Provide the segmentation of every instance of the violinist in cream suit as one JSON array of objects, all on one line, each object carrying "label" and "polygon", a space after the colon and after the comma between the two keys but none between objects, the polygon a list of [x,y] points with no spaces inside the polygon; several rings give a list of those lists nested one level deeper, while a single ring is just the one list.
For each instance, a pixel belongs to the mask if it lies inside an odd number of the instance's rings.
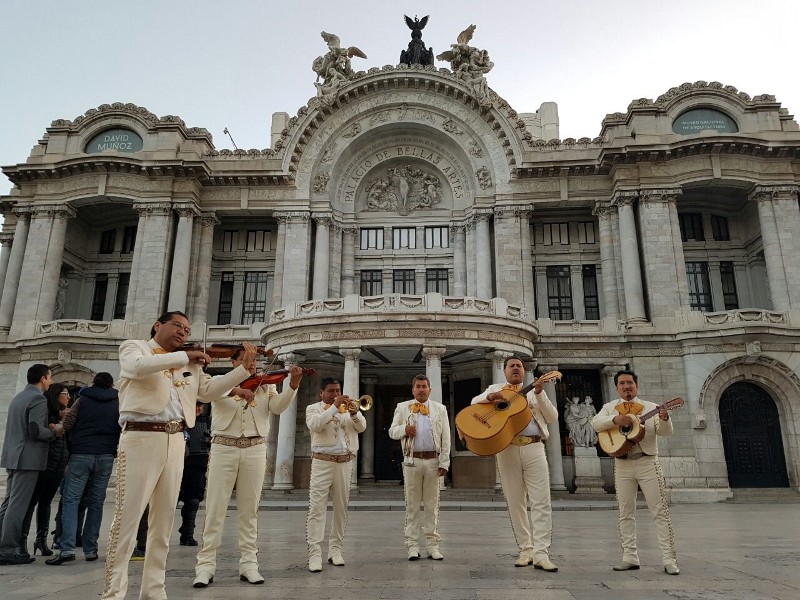
[{"label": "violinist in cream suit", "polygon": [[323,378],[321,382],[320,401],[309,405],[306,410],[306,423],[311,435],[311,445],[312,457],[307,524],[308,566],[310,572],[322,571],[321,545],[324,535],[329,492],[333,494],[333,517],[329,534],[328,561],[337,567],[345,564],[342,554],[343,539],[346,527],[350,485],[354,464],[351,460],[356,456],[359,445],[358,434],[366,430],[366,420],[349,396],[342,395],[340,381],[334,378]]},{"label": "violinist in cream suit", "polygon": [[165,567],[184,463],[185,445],[183,430],[195,424],[195,405],[197,400],[216,400],[249,376],[248,367],[255,363],[257,349],[251,344],[245,344],[243,364],[226,375],[213,378],[203,372],[203,367],[210,363],[210,357],[202,351],[181,351],[190,333],[189,320],[183,312],[173,311],[161,315],[151,330],[150,341],[128,340],[120,345],[119,411],[122,430],[117,457],[117,491],[116,508],[108,543],[103,600],[122,600],[126,595],[128,580],[128,562],[133,551],[139,521],[146,507],[150,506],[147,545],[140,595],[140,600],[161,600],[165,599]]},{"label": "violinist in cream suit", "polygon": [[[290,381],[279,394],[275,385],[261,385],[254,393],[248,389],[234,388],[229,396],[223,397],[214,403],[211,429],[212,439],[208,471],[209,484],[206,499],[205,524],[202,539],[202,548],[197,556],[196,575],[193,586],[197,588],[205,587],[213,581],[216,569],[216,554],[221,542],[224,522],[232,492],[235,486],[236,497],[239,548],[241,555],[239,562],[240,580],[253,584],[264,584],[264,579],[258,571],[257,548],[258,511],[266,467],[266,454],[265,439],[269,431],[269,414],[281,414],[295,400],[302,376],[302,368],[293,365],[290,369]],[[233,368],[241,366],[244,352],[240,350],[231,357]],[[250,371],[255,374],[255,364]],[[249,401],[243,403],[241,397]]]},{"label": "violinist in cream suit", "polygon": [[[388,434],[393,439],[401,440],[405,457],[403,469],[405,493],[406,520],[404,529],[405,543],[409,561],[420,559],[419,547],[420,525],[424,533],[428,558],[441,561],[444,557],[440,550],[440,536],[438,532],[439,508],[439,477],[446,474],[450,465],[450,424],[445,406],[441,402],[428,401],[431,391],[429,378],[424,375],[416,375],[412,382],[412,393],[415,399],[397,404]],[[424,513],[419,512],[421,501],[425,507]]]}]

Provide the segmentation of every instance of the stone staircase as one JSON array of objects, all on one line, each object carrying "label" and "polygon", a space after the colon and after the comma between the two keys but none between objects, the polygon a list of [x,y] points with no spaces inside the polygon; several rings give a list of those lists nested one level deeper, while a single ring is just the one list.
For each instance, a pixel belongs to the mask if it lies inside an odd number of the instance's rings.
[{"label": "stone staircase", "polygon": [[733,498],[727,501],[730,503],[751,504],[791,504],[796,503],[800,504],[800,492],[792,488],[787,487],[783,488],[733,488]]}]

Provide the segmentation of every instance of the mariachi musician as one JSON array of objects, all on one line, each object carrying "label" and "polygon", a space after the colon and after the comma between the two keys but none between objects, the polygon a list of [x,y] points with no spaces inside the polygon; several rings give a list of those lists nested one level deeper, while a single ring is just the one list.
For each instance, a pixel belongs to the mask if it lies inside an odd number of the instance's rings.
[{"label": "mariachi musician", "polygon": [[[549,473],[544,444],[549,435],[547,424],[558,420],[557,410],[544,391],[541,383],[537,382],[527,398],[532,417],[526,427],[512,439],[511,444],[496,455],[502,488],[507,502],[513,530],[520,552],[514,566],[521,567],[533,564],[535,568],[554,573],[559,568],[548,558],[552,532],[552,522]],[[507,400],[500,390],[520,391],[523,386],[525,370],[522,360],[514,355],[504,361],[504,374],[507,384],[491,384],[485,392],[473,398],[472,404],[502,402]],[[527,507],[529,498],[531,506],[531,514],[529,519]]]}]

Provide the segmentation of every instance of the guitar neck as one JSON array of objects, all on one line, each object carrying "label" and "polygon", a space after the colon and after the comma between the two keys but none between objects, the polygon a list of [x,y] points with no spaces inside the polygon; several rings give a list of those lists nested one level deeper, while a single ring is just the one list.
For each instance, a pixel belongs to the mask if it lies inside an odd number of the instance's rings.
[{"label": "guitar neck", "polygon": [[666,410],[671,410],[683,404],[682,403],[677,405],[670,406],[668,405],[673,402],[672,400],[664,405],[657,405],[655,408],[639,417],[642,424],[648,419],[657,414],[663,409]]}]

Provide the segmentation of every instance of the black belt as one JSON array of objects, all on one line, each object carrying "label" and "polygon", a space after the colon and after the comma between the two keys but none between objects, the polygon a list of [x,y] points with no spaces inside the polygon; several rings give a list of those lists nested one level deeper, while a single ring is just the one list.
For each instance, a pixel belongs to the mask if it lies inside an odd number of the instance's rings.
[{"label": "black belt", "polygon": [[622,460],[637,460],[641,458],[646,457],[653,456],[643,453],[629,453],[622,456],[617,457],[617,459]]},{"label": "black belt", "polygon": [[425,459],[433,459],[438,458],[438,452],[434,451],[416,451],[412,453],[414,458]]}]

